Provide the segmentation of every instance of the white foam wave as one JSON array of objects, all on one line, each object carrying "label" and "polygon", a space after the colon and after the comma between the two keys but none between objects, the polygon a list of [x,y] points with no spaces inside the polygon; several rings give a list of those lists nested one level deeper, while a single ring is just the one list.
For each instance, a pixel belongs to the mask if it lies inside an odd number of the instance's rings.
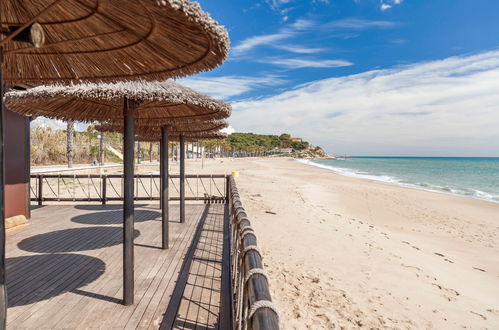
[{"label": "white foam wave", "polygon": [[492,202],[499,203],[499,196],[490,194],[479,190],[470,188],[468,189],[459,189],[446,186],[441,186],[425,182],[417,183],[410,183],[404,182],[398,178],[385,175],[374,175],[365,172],[347,168],[340,168],[328,165],[318,163],[305,159],[296,159],[297,162],[333,171],[341,175],[372,180],[389,184],[393,184],[401,186],[420,189],[428,191],[443,193],[460,196],[471,197],[477,199],[484,200]]}]

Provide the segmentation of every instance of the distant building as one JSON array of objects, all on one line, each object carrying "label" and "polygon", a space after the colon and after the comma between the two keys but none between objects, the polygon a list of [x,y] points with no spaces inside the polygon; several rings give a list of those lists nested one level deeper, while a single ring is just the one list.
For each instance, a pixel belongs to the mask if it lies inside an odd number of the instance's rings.
[{"label": "distant building", "polygon": [[293,149],[291,148],[281,148],[280,147],[279,152],[284,153],[292,153],[293,151]]},{"label": "distant building", "polygon": [[291,140],[293,142],[302,142],[302,138],[294,137],[292,137]]}]

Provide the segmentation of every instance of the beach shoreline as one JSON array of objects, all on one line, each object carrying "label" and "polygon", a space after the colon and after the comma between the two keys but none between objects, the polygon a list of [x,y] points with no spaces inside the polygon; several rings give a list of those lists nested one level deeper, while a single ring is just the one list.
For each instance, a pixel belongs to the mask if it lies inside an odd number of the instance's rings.
[{"label": "beach shoreline", "polygon": [[294,159],[298,162],[310,166],[321,168],[335,173],[344,176],[355,178],[368,180],[385,184],[431,192],[434,192],[449,195],[470,198],[495,203],[499,203],[499,197],[495,196],[495,197],[481,191],[476,191],[490,196],[486,197],[482,197],[473,195],[469,195],[461,193],[453,192],[451,188],[447,188],[448,191],[436,188],[437,187],[432,188],[430,183],[425,185],[421,184],[404,182],[400,179],[392,176],[387,178],[385,175],[378,175],[366,173],[360,174],[353,168],[339,168],[314,162],[314,160],[322,160],[320,159]]},{"label": "beach shoreline", "polygon": [[332,171],[302,164],[291,159],[246,158],[205,160],[203,169],[200,161],[189,162],[186,173],[227,173],[238,171],[240,176],[236,179],[242,200],[257,234],[259,246],[263,253],[265,266],[270,276],[273,297],[280,310],[283,328],[300,329],[362,328],[421,329],[466,328],[470,329],[497,328],[499,324],[499,219],[499,204],[461,196],[457,196],[386,184],[370,180],[343,176]]}]

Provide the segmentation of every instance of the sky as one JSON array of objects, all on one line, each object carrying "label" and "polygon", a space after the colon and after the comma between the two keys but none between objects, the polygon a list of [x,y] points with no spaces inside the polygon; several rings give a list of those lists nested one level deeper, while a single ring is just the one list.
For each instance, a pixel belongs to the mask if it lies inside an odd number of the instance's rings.
[{"label": "sky", "polygon": [[186,85],[232,103],[234,112],[229,121],[235,131],[268,134],[291,133],[323,147],[331,154],[413,156],[499,156],[499,18],[499,0],[487,0],[251,0],[226,1],[216,0],[200,0],[201,7],[228,29],[231,41],[230,55],[222,66],[210,72],[179,80]]},{"label": "sky", "polygon": [[499,0],[308,0],[200,0],[201,7],[228,29],[231,41],[231,51],[225,63],[212,71],[177,80],[183,84],[233,104],[233,113],[229,121],[234,131],[267,134],[288,133],[322,147],[331,154],[394,156],[499,156]]}]

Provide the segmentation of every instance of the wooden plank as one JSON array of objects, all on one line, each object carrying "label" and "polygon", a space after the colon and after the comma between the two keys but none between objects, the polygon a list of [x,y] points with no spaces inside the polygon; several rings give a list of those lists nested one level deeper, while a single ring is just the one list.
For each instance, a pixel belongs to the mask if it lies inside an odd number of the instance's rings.
[{"label": "wooden plank", "polygon": [[[109,223],[101,226],[72,222],[71,218],[80,215],[87,215],[92,219],[97,219],[103,211],[115,209],[115,204],[109,204],[94,212],[76,208],[72,206],[47,206],[33,211],[33,219],[30,225],[22,230],[7,234],[7,258],[32,256],[35,261],[27,263],[17,258],[10,266],[14,297],[12,301],[18,305],[8,308],[8,328],[49,328],[53,329],[102,328],[157,328],[170,301],[179,272],[205,205],[186,205],[186,224],[170,223],[171,245],[170,250],[161,250],[162,237],[160,216],[155,220],[134,223],[141,234],[136,240],[135,285],[135,305],[126,307],[118,304],[122,292],[121,272],[122,268],[121,243],[96,249],[59,253],[60,250],[68,250],[73,244],[84,244],[85,237],[75,237],[71,232],[63,233],[61,242],[51,242],[51,235],[43,236],[37,241],[27,242],[24,246],[32,251],[22,251],[17,245],[20,241],[41,234],[47,234],[66,229],[86,229],[94,227],[122,228],[109,219]],[[213,268],[208,260],[215,259],[220,252],[216,246],[222,233],[215,224],[218,214],[213,213],[208,216],[208,223],[200,238],[203,244],[194,256],[204,260],[195,261],[198,277],[193,279],[195,286],[192,297],[201,302],[211,311],[218,302],[217,289],[212,289],[208,286],[218,285],[218,270]],[[216,318],[204,317],[201,311],[193,309],[199,322],[192,320],[190,327],[206,328]],[[98,244],[114,242],[121,239],[118,230],[117,234],[107,235],[103,232],[94,237]],[[86,283],[103,261],[106,270],[94,282]],[[37,274],[44,260],[35,260],[41,255],[49,255],[42,274]],[[39,253],[37,244],[48,245],[44,251],[51,253]],[[171,212],[178,219],[178,205],[173,205]],[[21,304],[29,298],[34,300],[32,304]],[[212,205],[208,208],[218,208],[222,205]],[[120,216],[118,212],[112,216]]]}]

